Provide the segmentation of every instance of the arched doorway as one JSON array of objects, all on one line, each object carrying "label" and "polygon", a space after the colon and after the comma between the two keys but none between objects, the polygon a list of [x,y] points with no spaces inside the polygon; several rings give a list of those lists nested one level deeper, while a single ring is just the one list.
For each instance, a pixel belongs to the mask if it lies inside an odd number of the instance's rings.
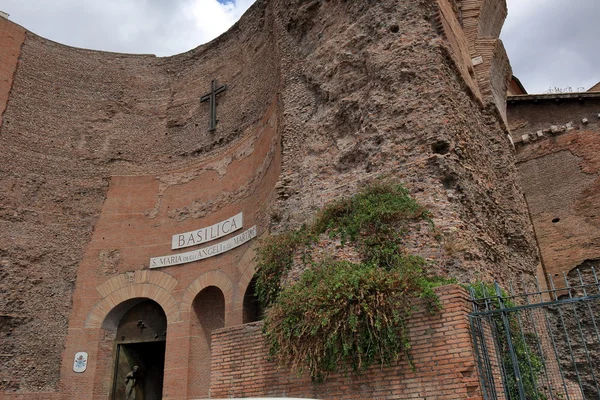
[{"label": "arched doorway", "polygon": [[256,291],[256,277],[254,277],[249,284],[246,290],[244,295],[243,306],[243,322],[244,324],[262,320],[264,316],[264,310],[260,303],[260,302],[255,293]]},{"label": "arched doorway", "polygon": [[160,400],[162,396],[165,356],[167,318],[161,306],[153,300],[137,298],[126,301],[115,307],[107,317],[104,324],[103,328],[116,328],[113,374],[112,381],[111,399],[116,400],[126,399],[145,400]]},{"label": "arched doorway", "polygon": [[209,286],[201,291],[196,297],[192,304],[192,312],[190,326],[190,342],[188,380],[188,396],[192,398],[204,398],[208,397],[210,385],[211,359],[211,334],[213,330],[225,327],[225,299],[221,290],[217,287],[213,286]]}]

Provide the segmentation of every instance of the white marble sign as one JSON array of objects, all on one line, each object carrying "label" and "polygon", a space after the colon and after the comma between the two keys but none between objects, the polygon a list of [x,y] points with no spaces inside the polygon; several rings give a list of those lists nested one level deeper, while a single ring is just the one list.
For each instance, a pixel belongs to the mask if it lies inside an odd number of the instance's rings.
[{"label": "white marble sign", "polygon": [[239,213],[239,214],[211,226],[184,233],[178,234],[172,236],[172,249],[176,249],[188,247],[208,242],[227,235],[242,228],[243,226],[243,213]]},{"label": "white marble sign", "polygon": [[87,366],[88,354],[87,352],[77,352],[75,355],[74,360],[73,371],[77,373],[82,373],[86,370]]},{"label": "white marble sign", "polygon": [[482,56],[478,56],[473,58],[472,59],[472,64],[473,66],[477,66],[481,64],[483,64],[484,60]]},{"label": "white marble sign", "polygon": [[182,264],[196,261],[215,256],[221,254],[237,247],[249,241],[257,236],[257,229],[255,225],[242,233],[219,243],[192,251],[178,254],[159,257],[150,258],[150,268],[158,268]]}]

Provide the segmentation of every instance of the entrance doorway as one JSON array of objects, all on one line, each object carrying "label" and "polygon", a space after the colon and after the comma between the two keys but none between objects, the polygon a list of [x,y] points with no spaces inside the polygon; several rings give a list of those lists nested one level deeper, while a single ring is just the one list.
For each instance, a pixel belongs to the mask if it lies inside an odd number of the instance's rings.
[{"label": "entrance doorway", "polygon": [[158,400],[162,399],[166,336],[166,317],[161,307],[155,301],[144,299],[143,298],[124,313],[119,322],[115,343],[113,384],[112,389],[112,400]]},{"label": "entrance doorway", "polygon": [[127,375],[131,373],[136,365],[138,369],[132,378],[137,380],[132,388],[135,393],[135,397],[129,396],[133,399],[154,400],[158,400],[162,398],[163,377],[165,354],[165,341],[160,342],[139,343],[123,344],[117,344],[115,386],[114,400],[127,399],[127,387],[133,385],[133,382],[128,382]]}]

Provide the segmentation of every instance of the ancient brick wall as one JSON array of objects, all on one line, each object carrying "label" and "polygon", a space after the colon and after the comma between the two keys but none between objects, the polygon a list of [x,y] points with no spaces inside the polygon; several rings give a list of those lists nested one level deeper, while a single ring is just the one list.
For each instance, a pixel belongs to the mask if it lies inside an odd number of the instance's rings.
[{"label": "ancient brick wall", "polygon": [[465,35],[469,43],[474,43],[477,38],[482,37],[498,37],[504,22],[508,14],[506,1],[490,0],[457,0],[461,18],[463,24]]},{"label": "ancient brick wall", "polygon": [[[537,250],[523,197],[518,186],[511,145],[497,115],[490,108],[483,109],[469,92],[452,58],[448,57],[448,43],[440,35],[438,21],[440,9],[436,3],[381,1],[374,8],[367,3],[313,2],[311,7],[304,6],[290,7],[296,11],[286,14],[280,9],[276,16],[287,29],[281,35],[282,65],[290,67],[282,69],[282,100],[285,105],[285,124],[282,136],[284,155],[274,229],[303,223],[314,209],[335,198],[350,195],[362,184],[380,175],[393,176],[405,183],[415,197],[432,211],[438,235],[429,235],[426,229],[406,240],[407,249],[430,259],[432,270],[462,279],[506,279],[534,271],[537,264]],[[332,14],[336,16],[335,23],[325,23]]]},{"label": "ancient brick wall", "polygon": [[496,38],[478,38],[475,43],[476,55],[483,57],[483,63],[475,67],[479,82],[483,95],[491,101],[497,109],[505,124],[507,124],[506,95],[511,77],[512,77],[512,72],[506,51],[501,41]]},{"label": "ancient brick wall", "polygon": [[[6,322],[2,327],[0,370],[0,390],[45,391],[57,389],[71,307],[81,310],[82,303],[71,304],[77,276],[83,297],[90,297],[87,288],[124,271],[147,268],[146,255],[138,255],[143,262],[130,263],[118,237],[122,231],[109,230],[103,245],[84,263],[84,255],[103,209],[111,177],[117,175],[150,176],[145,193],[133,193],[125,187],[111,204],[140,206],[128,224],[139,227],[140,218],[152,225],[157,215],[170,210],[167,203],[161,208],[161,198],[189,183],[195,188],[185,194],[197,196],[187,202],[174,204],[167,220],[192,225],[198,228],[200,219],[219,210],[243,197],[252,197],[265,171],[263,162],[272,162],[277,149],[258,154],[271,156],[240,167],[254,178],[250,183],[242,180],[248,175],[235,173],[236,164],[252,154],[256,126],[260,125],[267,109],[275,114],[277,101],[278,69],[270,25],[264,16],[265,8],[258,5],[249,14],[250,26],[242,21],[227,34],[195,51],[169,58],[97,52],[67,47],[27,33],[0,133],[0,261],[2,265],[0,313]],[[219,96],[217,133],[208,133],[208,105],[198,98],[209,90],[212,77],[229,85],[229,92]],[[1,18],[4,42],[23,29]],[[226,184],[215,184],[228,172],[237,178]],[[247,144],[234,155],[230,149],[245,138]],[[198,167],[179,175],[167,172],[190,167]],[[128,238],[134,239],[140,230],[128,233]],[[268,150],[272,145],[270,136],[265,143]],[[203,194],[213,196],[200,202]],[[13,47],[0,48],[11,52]],[[134,197],[137,205],[129,203]],[[158,177],[152,173],[166,173]]]},{"label": "ancient brick wall", "polygon": [[469,46],[470,56],[473,61],[473,66],[480,90],[485,101],[497,109],[506,126],[506,91],[512,75],[512,70],[502,42],[498,38],[508,12],[505,0],[458,0],[457,2],[465,38]]},{"label": "ancient brick wall", "polygon": [[[259,0],[231,30],[206,45],[174,57],[164,58],[97,52],[63,46],[27,32],[0,130],[0,256],[4,302],[0,312],[10,317],[2,343],[2,391],[45,392],[59,389],[68,395],[104,398],[110,389],[112,332],[102,327],[116,316],[111,309],[135,297],[155,297],[169,319],[164,398],[183,398],[188,390],[196,396],[206,389],[189,384],[189,348],[194,349],[191,304],[210,276],[225,295],[225,327],[241,323],[243,295],[254,272],[250,244],[218,259],[163,269],[165,275],[148,273],[148,257],[170,254],[169,235],[209,225],[243,210],[262,235],[306,222],[323,203],[355,193],[358,187],[380,176],[395,176],[432,213],[435,228],[428,226],[406,238],[406,250],[427,258],[432,272],[467,280],[508,279],[533,273],[538,262],[535,242],[502,119],[475,97],[485,79],[471,79],[458,17],[448,2],[382,0],[377,2]],[[198,100],[209,89],[212,78],[229,86],[219,98],[217,131],[208,133],[208,105]],[[72,355],[83,349],[90,350],[89,372],[79,376],[72,372]]]},{"label": "ancient brick wall", "polygon": [[444,36],[449,44],[449,51],[450,57],[454,60],[458,70],[459,70],[462,78],[477,100],[483,103],[483,99],[476,81],[476,78],[471,59],[470,43],[468,42],[463,29],[460,11],[456,9],[456,4],[450,0],[438,0],[439,8],[439,24]]},{"label": "ancient brick wall", "polygon": [[600,116],[600,96],[590,93],[582,94],[532,95],[509,98],[509,116],[511,123],[513,139],[516,144],[521,181],[529,206],[546,272],[558,278],[555,282],[562,285],[562,272],[567,272],[589,261],[600,259],[600,173]]},{"label": "ancient brick wall", "polygon": [[412,346],[411,353],[414,371],[405,359],[388,367],[373,366],[360,375],[338,373],[331,375],[324,384],[313,384],[307,376],[292,372],[284,366],[279,366],[268,361],[267,351],[261,331],[262,322],[218,330],[213,333],[213,353],[211,383],[211,398],[245,397],[274,397],[278,396],[347,399],[396,399],[419,398],[468,399],[481,399],[467,316],[471,309],[465,291],[457,286],[446,286],[438,289],[444,309],[439,315],[429,315],[422,302],[416,302],[419,309],[411,318],[409,325]]},{"label": "ancient brick wall", "polygon": [[12,86],[14,76],[18,63],[22,44],[25,38],[25,30],[21,27],[8,21],[8,20],[0,16],[0,49],[2,49],[2,55],[0,58],[0,127],[2,124],[2,119]]}]

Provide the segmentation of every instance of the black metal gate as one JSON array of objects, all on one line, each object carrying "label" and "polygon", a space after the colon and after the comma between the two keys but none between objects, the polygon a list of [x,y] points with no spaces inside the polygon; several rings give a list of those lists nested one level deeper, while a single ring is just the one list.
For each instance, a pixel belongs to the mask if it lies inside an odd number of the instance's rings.
[{"label": "black metal gate", "polygon": [[574,399],[600,399],[600,284],[594,267],[583,271],[575,270],[564,276],[557,287],[549,276],[549,290],[542,290],[537,280],[528,288],[523,282],[516,293],[512,283],[506,292],[497,285],[475,285],[470,288],[474,309],[470,319],[475,352],[477,359],[482,393],[485,400]]}]

